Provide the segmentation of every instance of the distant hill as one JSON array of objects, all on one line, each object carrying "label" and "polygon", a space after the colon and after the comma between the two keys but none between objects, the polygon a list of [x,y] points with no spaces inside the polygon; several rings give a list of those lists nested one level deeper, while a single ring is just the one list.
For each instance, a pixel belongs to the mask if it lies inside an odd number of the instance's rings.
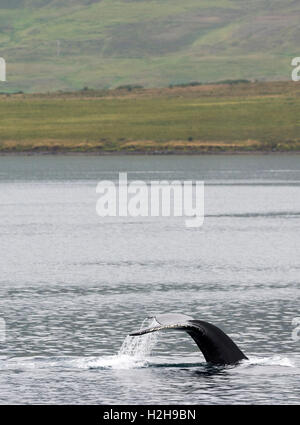
[{"label": "distant hill", "polygon": [[99,0],[0,0],[0,55],[6,59],[8,83],[0,83],[0,91],[26,91],[30,92],[79,89],[83,87],[108,88],[129,84],[141,85],[145,87],[163,86],[194,81],[207,82],[228,79],[248,79],[271,80],[289,79],[291,71],[291,57],[300,56],[300,0]]}]

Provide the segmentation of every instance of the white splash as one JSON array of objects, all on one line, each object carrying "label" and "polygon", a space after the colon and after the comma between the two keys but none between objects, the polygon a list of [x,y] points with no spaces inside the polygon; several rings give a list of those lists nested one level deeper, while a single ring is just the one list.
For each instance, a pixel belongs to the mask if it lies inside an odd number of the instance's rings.
[{"label": "white splash", "polygon": [[[141,336],[133,337],[128,335],[125,339],[117,355],[91,359],[88,361],[85,360],[81,366],[77,365],[78,367],[91,368],[118,369],[129,369],[145,367],[148,365],[148,359],[157,341],[158,337],[157,333],[149,333]],[[157,325],[157,322],[153,319],[145,319],[142,323],[140,329]]]},{"label": "white splash", "polygon": [[[150,354],[156,344],[158,335],[155,333],[149,333],[141,336],[133,337],[128,335],[125,339],[119,351],[118,356],[129,356],[134,358],[138,360],[146,359]],[[152,327],[158,324],[153,318],[149,324],[149,319],[145,319],[141,325],[140,329],[147,327]]]},{"label": "white splash", "polygon": [[279,355],[275,355],[272,357],[264,357],[260,358],[255,356],[252,356],[249,360],[244,362],[244,364],[256,365],[277,366],[291,367],[295,367],[294,363],[288,358],[287,357],[283,357]]}]

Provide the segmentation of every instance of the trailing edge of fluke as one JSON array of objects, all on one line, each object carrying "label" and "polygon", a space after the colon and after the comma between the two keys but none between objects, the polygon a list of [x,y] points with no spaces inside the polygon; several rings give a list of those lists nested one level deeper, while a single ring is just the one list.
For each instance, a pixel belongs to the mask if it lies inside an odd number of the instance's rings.
[{"label": "trailing edge of fluke", "polygon": [[130,333],[130,336],[138,336],[166,329],[174,329],[187,332],[193,339],[203,354],[207,362],[217,365],[232,365],[237,363],[242,360],[247,359],[245,355],[237,346],[229,336],[227,335],[220,329],[214,325],[205,321],[195,320],[191,317],[183,314],[164,314],[153,317],[157,323],[157,326],[146,328]]}]

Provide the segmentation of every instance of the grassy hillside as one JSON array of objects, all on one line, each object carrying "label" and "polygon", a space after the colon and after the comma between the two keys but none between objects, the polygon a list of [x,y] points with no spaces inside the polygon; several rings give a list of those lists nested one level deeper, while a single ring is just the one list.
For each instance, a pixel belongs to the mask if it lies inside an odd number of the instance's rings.
[{"label": "grassy hillside", "polygon": [[66,152],[71,151],[86,152],[192,152],[247,151],[300,151],[299,121],[300,99],[300,84],[282,82],[280,83],[254,83],[230,85],[179,87],[166,89],[95,91],[84,91],[76,93],[61,93],[45,95],[0,95],[0,152]]},{"label": "grassy hillside", "polygon": [[163,86],[196,80],[204,82],[228,79],[264,79],[277,80],[290,78],[292,57],[300,55],[299,47],[300,33],[300,4],[297,0],[89,0],[0,0],[0,55],[6,59],[8,68],[8,83],[0,83],[0,91],[14,91],[19,90],[36,92],[82,88],[86,86],[99,89],[133,83],[149,87]]}]

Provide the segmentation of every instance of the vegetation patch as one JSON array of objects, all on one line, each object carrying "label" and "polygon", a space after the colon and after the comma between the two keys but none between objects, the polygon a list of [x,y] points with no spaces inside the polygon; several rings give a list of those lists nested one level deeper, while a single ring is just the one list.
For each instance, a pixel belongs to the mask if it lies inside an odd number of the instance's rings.
[{"label": "vegetation patch", "polygon": [[49,152],[53,153],[74,152],[90,152],[107,153],[112,152],[163,153],[180,152],[184,153],[258,151],[270,152],[285,151],[300,151],[299,119],[300,105],[300,84],[287,82],[271,83],[248,83],[192,86],[161,89],[148,89],[134,88],[129,91],[122,88],[104,91],[82,90],[75,92],[63,92],[35,95],[18,94],[12,95],[0,95],[0,152]]}]

